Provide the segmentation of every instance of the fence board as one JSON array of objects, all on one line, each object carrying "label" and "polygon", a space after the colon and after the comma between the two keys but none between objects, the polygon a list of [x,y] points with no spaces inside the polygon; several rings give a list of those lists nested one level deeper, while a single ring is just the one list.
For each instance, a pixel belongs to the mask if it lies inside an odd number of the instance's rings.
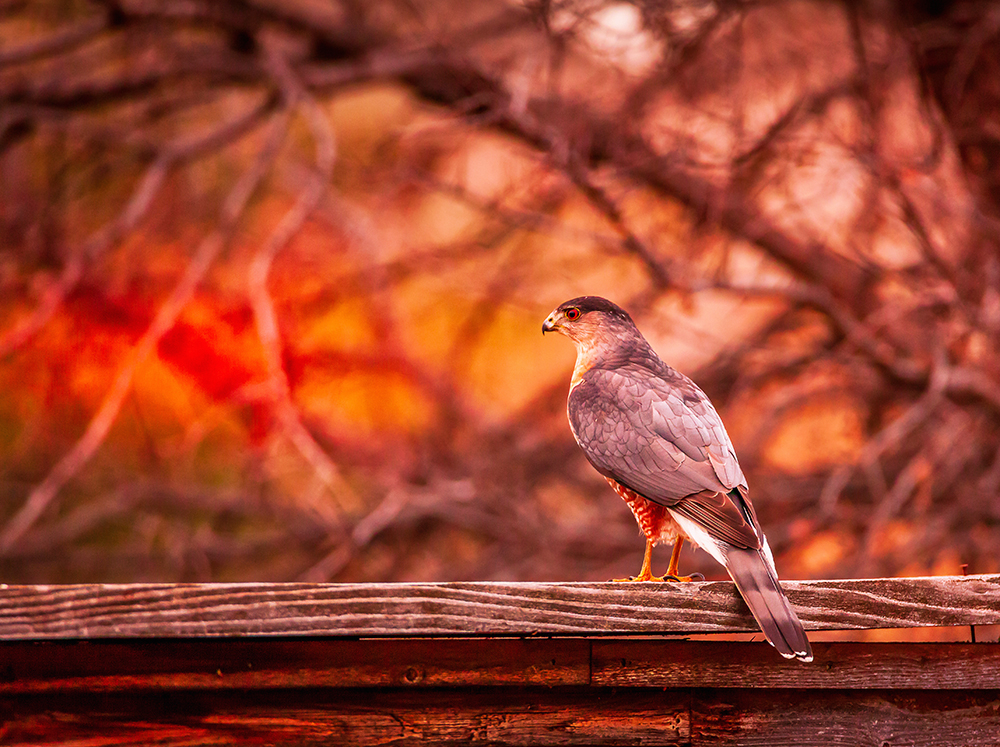
[{"label": "fence board", "polygon": [[411,689],[452,687],[561,686],[590,685],[590,641],[583,639],[429,639],[311,640],[271,638],[251,639],[204,638],[85,641],[0,642],[0,695],[68,691],[112,692],[132,688],[167,690],[200,689],[347,688],[405,687]]},{"label": "fence board", "polygon": [[1000,645],[961,643],[813,643],[815,659],[810,665],[778,658],[769,646],[752,643],[722,642],[680,642],[667,646],[655,641],[619,641],[599,640],[592,643],[592,685],[630,687],[820,689],[872,689],[943,690],[1000,689]]},{"label": "fence board", "polygon": [[298,745],[309,744],[378,745],[432,744],[547,745],[586,744],[619,745],[690,745],[689,697],[677,701],[659,690],[593,692],[585,689],[498,688],[494,689],[396,690],[195,691],[172,693],[167,700],[162,693],[137,692],[6,698],[0,701],[0,734],[5,745],[81,744],[90,747],[119,747],[124,744],[154,744],[165,747],[199,745]]},{"label": "fence board", "polygon": [[0,696],[70,692],[302,689],[399,688],[414,690],[457,688],[551,687],[723,689],[749,688],[831,690],[1000,690],[1000,645],[948,643],[815,643],[812,664],[783,660],[762,642],[650,640],[535,639],[390,639],[350,640],[230,639],[225,638],[79,642],[0,642]]},{"label": "fence board", "polygon": [[[120,585],[0,586],[0,639],[114,638],[261,635],[327,636],[612,635],[742,632],[758,629],[730,581],[654,584],[570,583],[310,584],[151,584]],[[806,627],[812,630],[891,628],[1000,624],[1000,575],[782,582]]]},{"label": "fence board", "polygon": [[691,744],[751,747],[773,747],[777,745],[795,745],[799,747],[970,747],[995,747],[1000,744],[1000,695],[996,690],[956,692],[865,691],[861,692],[825,691],[753,690],[696,691],[691,706]]},{"label": "fence board", "polygon": [[162,693],[141,692],[5,698],[0,703],[0,724],[5,745],[83,744],[94,747],[128,744],[188,745],[421,744],[545,745],[549,744],[634,745],[798,745],[805,747],[969,746],[988,747],[1000,744],[1000,697],[996,691],[807,691],[753,689],[701,690],[546,688],[502,688],[491,690],[335,690],[178,692],[165,701]]},{"label": "fence board", "polygon": [[[0,586],[0,742],[13,745],[234,744],[589,744],[898,745],[1000,745],[1000,645],[993,643],[814,643],[814,663],[788,662],[759,641],[684,640],[652,635],[757,630],[731,583],[707,582],[686,584],[243,584]],[[788,594],[810,630],[1000,624],[1000,576],[786,582]]]}]

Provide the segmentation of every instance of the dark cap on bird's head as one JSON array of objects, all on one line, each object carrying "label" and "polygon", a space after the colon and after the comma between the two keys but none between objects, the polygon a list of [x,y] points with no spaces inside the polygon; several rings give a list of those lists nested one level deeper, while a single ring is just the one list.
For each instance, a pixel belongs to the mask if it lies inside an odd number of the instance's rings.
[{"label": "dark cap on bird's head", "polygon": [[554,310],[544,322],[542,328],[543,333],[551,331],[565,331],[587,315],[595,312],[601,316],[603,321],[614,321],[634,327],[634,323],[628,313],[612,302],[599,296],[583,296],[566,301]]}]

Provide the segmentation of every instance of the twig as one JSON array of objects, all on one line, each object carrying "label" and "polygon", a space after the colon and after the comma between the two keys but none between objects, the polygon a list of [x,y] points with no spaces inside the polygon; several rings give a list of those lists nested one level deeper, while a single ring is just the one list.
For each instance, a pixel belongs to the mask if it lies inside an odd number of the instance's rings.
[{"label": "twig", "polygon": [[708,288],[728,290],[750,296],[764,297],[773,296],[781,297],[815,309],[825,314],[840,332],[874,362],[900,381],[909,384],[927,384],[929,375],[926,367],[912,359],[901,357],[888,341],[874,332],[865,321],[859,320],[848,306],[838,300],[821,284],[806,280],[798,280],[786,284],[769,286],[714,280],[703,284],[692,284],[692,292]]},{"label": "twig", "polygon": [[201,241],[180,281],[164,302],[149,326],[119,370],[115,380],[83,435],[33,490],[26,501],[0,533],[0,553],[6,553],[33,525],[62,489],[96,453],[110,430],[130,389],[137,370],[171,328],[216,258],[228,241],[250,198],[268,170],[284,139],[288,124],[287,113],[276,117],[266,142],[255,161],[241,176],[224,203],[218,226]]},{"label": "twig", "polygon": [[906,437],[930,417],[941,402],[948,388],[953,370],[945,361],[943,351],[939,351],[938,359],[933,370],[930,382],[925,393],[900,416],[886,426],[867,442],[857,462],[843,466],[834,471],[825,483],[818,502],[821,513],[829,516],[833,514],[840,496],[855,471],[859,466],[869,471],[885,451],[896,448]]},{"label": "twig", "polygon": [[563,168],[565,172],[584,195],[611,223],[621,235],[625,249],[638,258],[648,270],[655,286],[660,289],[666,289],[675,284],[674,272],[669,269],[667,260],[658,258],[650,246],[633,232],[627,224],[620,208],[607,191],[598,185],[576,157],[571,155]]},{"label": "twig", "polygon": [[[249,268],[248,289],[258,335],[264,352],[273,404],[279,422],[288,438],[310,465],[323,484],[335,494],[352,495],[353,491],[344,479],[337,466],[316,441],[303,423],[291,396],[290,385],[283,365],[282,346],[274,302],[268,287],[269,274],[277,253],[286,246],[317,207],[327,190],[335,164],[336,147],[334,135],[327,119],[313,98],[307,93],[284,57],[271,45],[265,43],[269,70],[283,91],[283,96],[289,109],[299,105],[305,113],[316,144],[316,171],[302,190],[292,208],[286,213],[256,254]],[[339,527],[342,523],[339,513],[326,502],[314,499],[309,501],[311,507],[331,527]]]},{"label": "twig", "polygon": [[950,112],[957,113],[963,98],[966,84],[985,45],[1000,32],[1000,10],[994,7],[986,12],[963,37],[963,40],[956,53],[946,74],[943,85],[944,103]]},{"label": "twig", "polygon": [[107,28],[108,23],[106,17],[99,15],[85,20],[74,26],[58,30],[47,36],[29,41],[17,47],[0,52],[0,67],[27,62],[43,57],[57,54],[68,51],[85,43]]},{"label": "twig", "polygon": [[903,507],[914,491],[929,474],[933,474],[942,459],[965,434],[965,429],[953,427],[947,422],[936,432],[936,439],[932,440],[927,447],[920,450],[897,475],[894,484],[867,519],[865,530],[861,543],[863,550],[859,555],[855,571],[859,574],[865,574],[873,562],[872,555],[876,541],[887,524]]},{"label": "twig", "polygon": [[260,104],[208,133],[166,145],[138,182],[136,188],[123,209],[116,217],[96,231],[78,250],[73,251],[58,278],[45,289],[41,302],[30,316],[0,336],[0,360],[25,345],[47,324],[82,277],[87,264],[109,251],[143,219],[172,169],[187,162],[194,160],[251,131],[273,106],[273,100],[265,99]]},{"label": "twig", "polygon": [[298,580],[306,582],[325,582],[336,576],[357,554],[359,550],[369,545],[373,539],[394,523],[408,503],[407,494],[398,488],[389,491],[376,508],[355,524],[346,541],[339,544],[330,552],[299,576]]},{"label": "twig", "polygon": [[97,231],[81,248],[73,252],[65,264],[58,278],[45,289],[41,303],[30,316],[0,337],[0,358],[4,358],[25,344],[51,319],[66,297],[81,279],[86,263],[101,254],[132,229],[145,214],[164,182],[169,170],[169,159],[161,158],[152,163],[141,179],[125,207],[117,217]]},{"label": "twig", "polygon": [[785,136],[807,116],[821,114],[834,102],[853,93],[853,80],[844,80],[835,83],[826,88],[798,99],[781,115],[777,117],[762,135],[749,147],[733,155],[732,162],[735,169],[742,170],[753,164],[772,147],[778,145]]}]

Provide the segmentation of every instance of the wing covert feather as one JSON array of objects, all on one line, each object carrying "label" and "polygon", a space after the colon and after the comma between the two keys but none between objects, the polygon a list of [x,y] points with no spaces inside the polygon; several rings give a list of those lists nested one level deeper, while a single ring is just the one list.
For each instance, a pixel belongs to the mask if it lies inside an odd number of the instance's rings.
[{"label": "wing covert feather", "polygon": [[[637,372],[624,365],[618,370],[590,369],[569,395],[569,418],[576,439],[593,465],[603,474],[613,477],[652,500],[667,505],[686,495],[706,489],[727,492],[746,483],[727,433],[717,413],[705,395],[688,379],[681,377],[681,385],[668,381],[645,368]],[[641,455],[629,464],[623,459],[627,455]]]},{"label": "wing covert feather", "polygon": [[[677,511],[706,528],[713,537],[740,547],[760,547],[759,529],[745,496],[747,484],[722,421],[704,393],[682,375],[673,382],[645,368],[637,372],[624,365],[616,370],[590,369],[571,392],[568,405],[571,427],[587,458],[598,471],[653,501]],[[726,495],[738,488],[738,501]]]}]

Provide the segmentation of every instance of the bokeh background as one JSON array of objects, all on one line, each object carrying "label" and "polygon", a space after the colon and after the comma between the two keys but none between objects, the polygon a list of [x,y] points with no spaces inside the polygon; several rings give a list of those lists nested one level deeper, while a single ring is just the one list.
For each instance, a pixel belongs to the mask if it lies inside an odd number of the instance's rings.
[{"label": "bokeh background", "polygon": [[[165,581],[603,580],[637,572],[644,547],[633,517],[573,444],[564,409],[574,352],[568,340],[539,333],[542,320],[560,302],[580,294],[602,294],[628,308],[662,357],[703,385],[729,427],[783,578],[1000,572],[1000,13],[994,2],[490,0],[3,0],[0,4],[0,578],[7,583]],[[725,572],[701,552],[685,551],[682,568],[722,579]]]}]

